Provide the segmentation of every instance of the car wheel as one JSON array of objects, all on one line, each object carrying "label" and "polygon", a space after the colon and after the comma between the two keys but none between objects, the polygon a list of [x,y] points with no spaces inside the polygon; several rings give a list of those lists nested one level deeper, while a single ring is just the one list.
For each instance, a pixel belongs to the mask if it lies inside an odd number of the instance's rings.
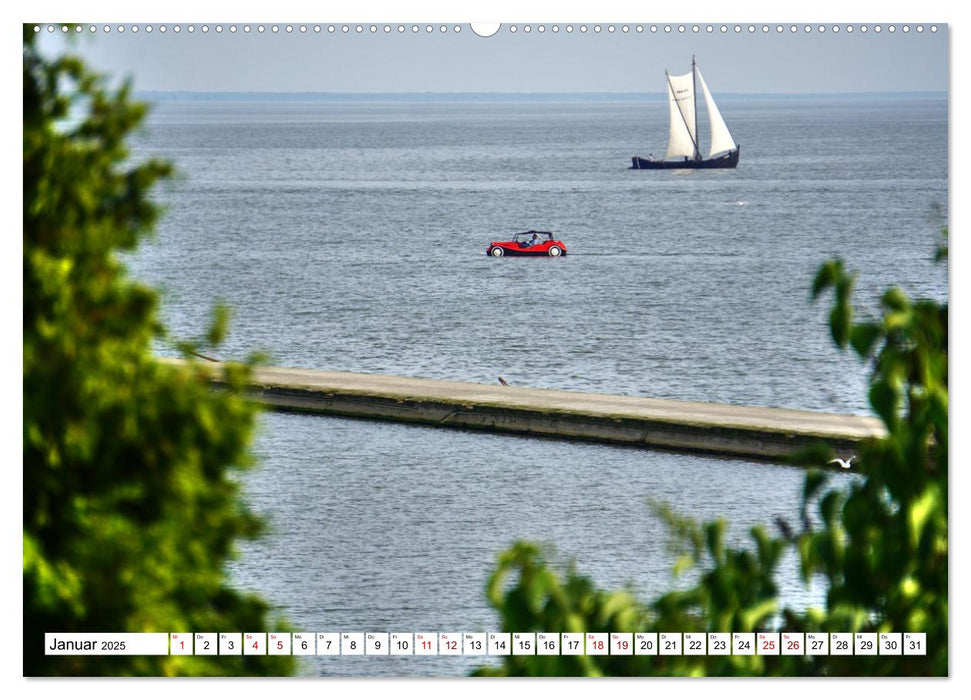
[{"label": "car wheel", "polygon": [[500,247],[493,247],[490,251],[490,255],[494,257],[502,257],[504,254],[504,250]]},{"label": "car wheel", "polygon": [[554,245],[549,248],[548,252],[549,256],[554,257],[559,257],[562,253],[562,249]]}]

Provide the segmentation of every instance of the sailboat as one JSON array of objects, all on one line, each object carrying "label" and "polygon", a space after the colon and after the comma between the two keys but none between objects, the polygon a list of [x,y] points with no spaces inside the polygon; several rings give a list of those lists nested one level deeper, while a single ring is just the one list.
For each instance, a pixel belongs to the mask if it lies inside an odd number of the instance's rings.
[{"label": "sailboat", "polygon": [[[669,114],[670,120],[668,149],[664,160],[633,156],[631,169],[690,169],[737,168],[740,147],[733,139],[692,56],[692,72],[682,75],[671,75],[666,72],[669,100]],[[708,158],[704,160],[700,153],[697,118],[697,87],[699,83],[705,99],[709,118],[711,143]]]}]

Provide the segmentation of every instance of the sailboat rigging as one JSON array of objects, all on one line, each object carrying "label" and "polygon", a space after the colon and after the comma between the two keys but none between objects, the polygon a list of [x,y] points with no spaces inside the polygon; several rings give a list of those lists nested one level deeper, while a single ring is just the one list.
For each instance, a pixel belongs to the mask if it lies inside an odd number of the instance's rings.
[{"label": "sailboat rigging", "polygon": [[[693,55],[691,72],[683,75],[672,75],[666,72],[669,101],[669,129],[668,150],[663,160],[633,156],[631,169],[688,169],[737,168],[740,148],[732,137],[700,71],[699,72]],[[711,142],[708,159],[702,158],[699,144],[697,116],[697,87],[699,83],[705,99],[709,121],[709,130]]]}]

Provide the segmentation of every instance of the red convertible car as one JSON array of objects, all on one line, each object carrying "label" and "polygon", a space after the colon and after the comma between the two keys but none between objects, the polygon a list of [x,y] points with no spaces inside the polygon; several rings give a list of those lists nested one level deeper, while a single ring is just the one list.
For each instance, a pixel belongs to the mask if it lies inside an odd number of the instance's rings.
[{"label": "red convertible car", "polygon": [[530,231],[515,234],[511,241],[494,241],[488,246],[486,254],[493,257],[514,256],[543,256],[558,257],[567,253],[567,249],[561,240],[554,240],[552,232],[530,230]]}]

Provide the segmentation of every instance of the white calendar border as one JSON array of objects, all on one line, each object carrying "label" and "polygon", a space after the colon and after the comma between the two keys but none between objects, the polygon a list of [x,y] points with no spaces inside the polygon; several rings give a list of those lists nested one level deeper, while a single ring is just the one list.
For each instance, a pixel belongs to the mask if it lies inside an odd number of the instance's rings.
[{"label": "white calendar border", "polygon": [[[664,17],[660,7],[634,6],[624,0],[600,0],[596,3],[542,2],[539,8],[521,1],[501,0],[473,5],[429,0],[414,0],[405,6],[384,0],[323,7],[306,2],[236,3],[232,12],[214,11],[203,4],[174,0],[160,5],[105,2],[79,4],[64,0],[20,5],[13,8],[16,24],[50,18],[75,18],[80,12],[85,18],[133,21],[211,21],[214,14],[241,21],[260,21],[269,16],[326,17],[328,21],[372,21],[431,17],[461,21],[502,19],[508,21],[601,21],[605,19],[634,20],[641,14],[646,21],[730,21],[753,18],[787,22],[825,17],[826,21],[859,22],[863,11],[850,3],[822,0],[809,4],[756,2],[746,0],[733,4],[731,16],[726,16],[725,4],[704,0],[675,8],[677,16]],[[139,696],[139,700],[170,699],[173,687],[158,679],[120,683],[112,679],[57,679],[56,683],[22,678],[22,651],[2,655],[3,678],[19,678],[34,698],[62,700],[78,684],[104,698]],[[788,682],[768,688],[756,680],[712,681],[699,684],[677,685],[679,697],[710,697],[718,685],[731,683],[732,690],[774,698],[783,689],[787,698],[817,697],[819,690],[860,692],[861,681],[828,679],[823,687],[815,683]],[[291,697],[319,699],[321,687],[314,683],[295,684],[288,679],[266,679],[255,687],[244,679],[186,679],[178,684],[179,693],[192,686],[211,693],[216,685],[233,684],[238,692],[266,693],[282,691]],[[932,0],[915,8],[912,2],[882,2],[878,11],[865,10],[865,21],[913,21],[915,14],[944,22],[955,14],[948,3]],[[423,697],[452,697],[459,689],[464,697],[494,699],[492,688],[460,680],[442,679],[434,681],[418,681],[410,688]],[[23,508],[16,489],[8,489],[4,546],[5,561],[12,561],[23,545],[11,522]],[[966,630],[967,606],[955,606],[951,615],[950,659],[964,658]],[[327,689],[357,693],[367,686],[388,689],[381,679],[327,679]],[[6,416],[4,441],[9,463],[15,463],[17,446],[21,443],[20,424]],[[967,91],[950,94],[952,123],[965,123]],[[19,277],[17,256],[7,255],[6,283],[12,299],[23,291],[13,289]],[[965,65],[967,42],[962,38],[951,45],[952,65]],[[22,347],[5,346],[6,367],[15,369],[21,362]],[[965,453],[964,437],[959,433],[951,441],[953,461],[958,465]],[[949,200],[952,226],[956,226],[962,204],[952,185]],[[534,682],[511,680],[502,687],[533,693],[538,689]],[[950,164],[953,178],[966,162],[966,151],[951,153]],[[894,687],[911,695],[919,691],[925,681],[911,679]],[[12,60],[4,68],[5,87],[20,80]],[[16,397],[21,378],[8,371],[5,389]],[[7,139],[6,162],[11,169],[19,167],[13,157],[14,139]],[[959,581],[967,580],[954,556],[953,574],[962,571],[960,578],[952,578],[952,590],[959,590]],[[964,370],[955,364],[951,383],[964,385]],[[933,680],[930,690],[944,696],[952,687]],[[949,280],[952,292],[964,283],[955,268]],[[967,524],[962,520],[951,541],[963,542]],[[17,327],[11,303],[3,319],[8,327]],[[23,585],[8,566],[9,591]],[[560,684],[558,694],[579,697],[581,692]],[[951,331],[957,345],[964,345],[964,331],[958,328]],[[965,478],[954,470],[951,477],[953,491]],[[7,211],[17,210],[17,193],[6,193],[12,201]],[[651,683],[678,682],[652,678]],[[888,681],[880,683],[885,690],[892,687]],[[7,22],[8,31],[20,29]]]}]

